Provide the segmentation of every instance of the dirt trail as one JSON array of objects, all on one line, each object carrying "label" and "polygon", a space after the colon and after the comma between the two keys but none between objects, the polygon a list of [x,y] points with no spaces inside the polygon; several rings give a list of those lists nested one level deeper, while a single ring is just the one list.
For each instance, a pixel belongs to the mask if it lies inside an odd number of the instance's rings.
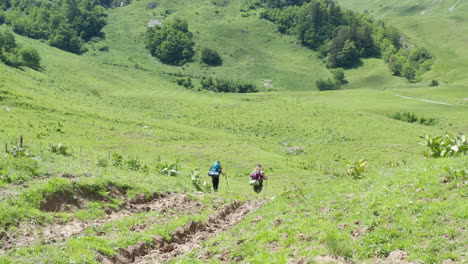
[{"label": "dirt trail", "polygon": [[410,97],[398,95],[393,95],[395,96],[407,99],[417,100],[430,103],[437,104],[453,106],[455,104],[452,104],[441,102],[434,101],[423,99]]},{"label": "dirt trail", "polygon": [[136,213],[143,212],[154,211],[169,214],[183,213],[184,214],[197,213],[205,207],[201,202],[194,200],[183,194],[171,193],[164,194],[154,193],[150,197],[140,196],[128,200],[118,211],[106,210],[107,215],[103,218],[87,222],[76,219],[63,224],[59,223],[40,228],[36,225],[28,224],[24,224],[20,225],[18,235],[6,234],[2,241],[1,249],[8,250],[19,247],[31,245],[39,242],[47,244],[64,241],[70,237],[81,234],[87,229],[93,227],[97,228],[102,226],[107,223],[128,217]]},{"label": "dirt trail", "polygon": [[259,208],[264,204],[265,200],[253,200],[243,203],[236,201],[219,209],[207,218],[206,222],[202,223],[197,223],[192,221],[183,226],[178,228],[171,233],[171,239],[168,241],[160,236],[154,236],[151,243],[140,242],[124,249],[116,256],[111,258],[101,255],[97,259],[105,264],[116,263],[134,263],[138,264],[163,263],[183,254],[193,249],[202,248],[202,242],[219,233],[229,229],[246,217],[247,214]]},{"label": "dirt trail", "polygon": [[455,8],[461,1],[462,0],[458,0],[453,6],[448,9],[448,10],[451,14],[455,9]]}]

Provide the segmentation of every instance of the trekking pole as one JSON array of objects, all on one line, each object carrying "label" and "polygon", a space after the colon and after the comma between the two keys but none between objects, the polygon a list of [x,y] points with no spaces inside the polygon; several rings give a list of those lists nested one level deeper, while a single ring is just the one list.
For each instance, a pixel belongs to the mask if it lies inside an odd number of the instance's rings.
[{"label": "trekking pole", "polygon": [[227,174],[225,174],[226,182],[228,191],[229,193],[229,186],[228,181]]}]

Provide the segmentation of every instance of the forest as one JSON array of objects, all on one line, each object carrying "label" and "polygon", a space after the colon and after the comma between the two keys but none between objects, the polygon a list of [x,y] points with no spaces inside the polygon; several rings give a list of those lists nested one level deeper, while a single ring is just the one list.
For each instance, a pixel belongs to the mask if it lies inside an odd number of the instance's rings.
[{"label": "forest", "polygon": [[5,23],[11,26],[14,32],[21,35],[36,39],[42,39],[47,40],[50,45],[70,52],[79,54],[86,51],[84,44],[93,39],[105,38],[101,30],[106,24],[105,6],[110,6],[113,2],[109,0],[94,1],[92,0],[59,0],[45,1],[23,0],[5,0],[0,5],[0,23]]},{"label": "forest", "polygon": [[343,9],[331,0],[319,1],[315,0],[309,1],[278,1],[268,0],[262,2],[266,9],[260,14],[261,18],[274,22],[278,27],[278,31],[285,34],[295,35],[301,44],[320,53],[328,68],[351,68],[359,66],[363,58],[375,57],[382,58],[388,65],[393,74],[404,77],[412,82],[420,81],[420,75],[429,70],[432,64],[432,57],[428,50],[422,47],[414,47],[406,42],[405,36],[394,27],[386,25],[383,21],[377,20],[366,14],[359,14],[349,10]]}]

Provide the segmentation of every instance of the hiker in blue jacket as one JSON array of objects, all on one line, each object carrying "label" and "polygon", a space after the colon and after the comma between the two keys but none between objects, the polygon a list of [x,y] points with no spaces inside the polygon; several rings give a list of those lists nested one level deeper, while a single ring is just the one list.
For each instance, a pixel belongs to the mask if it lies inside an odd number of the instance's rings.
[{"label": "hiker in blue jacket", "polygon": [[216,161],[212,166],[210,169],[210,172],[209,170],[208,175],[212,177],[213,189],[216,193],[218,190],[219,181],[220,175],[221,175],[225,176],[226,174],[222,171],[222,167],[220,161]]},{"label": "hiker in blue jacket", "polygon": [[260,164],[256,166],[256,167],[250,176],[251,180],[250,181],[250,185],[252,185],[255,192],[259,193],[262,191],[263,187],[263,181],[268,179],[268,177],[264,174],[266,173],[262,170],[262,166]]}]

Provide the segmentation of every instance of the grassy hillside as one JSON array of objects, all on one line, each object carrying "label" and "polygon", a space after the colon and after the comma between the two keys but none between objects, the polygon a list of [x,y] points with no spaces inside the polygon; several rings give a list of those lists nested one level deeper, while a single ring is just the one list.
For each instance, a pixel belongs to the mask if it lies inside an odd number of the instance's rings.
[{"label": "grassy hillside", "polygon": [[436,79],[454,85],[466,87],[468,77],[467,73],[468,65],[468,54],[465,48],[467,42],[468,20],[466,15],[468,11],[468,4],[463,1],[454,0],[448,1],[433,1],[429,0],[419,1],[374,1],[370,3],[368,1],[350,0],[339,0],[338,2],[345,7],[362,12],[366,11],[377,18],[382,19],[398,27],[409,37],[409,42],[413,41],[421,43],[435,54],[436,60],[432,71],[428,73],[426,77]]},{"label": "grassy hillside", "polygon": [[[449,84],[431,88],[417,86],[405,90],[406,82],[390,75],[385,64],[376,58],[365,61],[362,68],[347,71],[350,88],[363,88],[328,92],[313,91],[313,80],[329,74],[313,52],[297,45],[292,38],[276,33],[273,25],[257,18],[253,11],[243,18],[239,11],[243,6],[242,1],[159,1],[157,9],[145,9],[151,1],[142,0],[123,7],[109,10],[105,41],[90,44],[91,51],[80,56],[55,49],[41,42],[17,36],[19,42],[36,48],[42,55],[44,70],[18,69],[0,65],[0,141],[10,151],[0,155],[0,237],[2,244],[0,263],[151,263],[155,261],[170,261],[174,263],[321,263],[347,261],[374,263],[391,257],[396,250],[403,250],[411,262],[434,263],[451,260],[456,263],[466,263],[466,175],[447,180],[449,173],[445,168],[464,169],[468,164],[467,157],[433,159],[425,158],[419,136],[425,134],[464,133],[468,132],[464,77],[447,77]],[[198,43],[217,49],[225,60],[222,67],[207,68],[195,62],[182,67],[162,65],[145,50],[142,33],[150,19],[164,20],[174,17],[186,17]],[[189,91],[176,85],[170,73],[209,75],[214,72],[216,76],[259,84],[269,78],[278,91],[241,95]],[[201,183],[210,181],[205,171],[217,159],[222,161],[229,180],[222,178],[219,193],[202,192],[192,184],[191,177],[199,170]],[[248,176],[256,163],[261,163],[270,178],[262,195],[254,194],[248,184]],[[346,175],[346,162],[366,158],[369,168],[358,181]],[[437,120],[433,126],[405,122],[387,117],[397,112],[411,112],[418,116]],[[400,95],[450,103],[445,105],[394,96]],[[20,134],[24,137],[24,151],[17,151]],[[166,168],[179,171],[178,176],[168,176]],[[61,154],[52,147],[67,144]],[[166,18],[161,15],[166,10],[176,10]],[[463,72],[462,62],[452,70]],[[434,69],[434,76],[445,71]],[[107,45],[110,51],[98,51]]]}]

